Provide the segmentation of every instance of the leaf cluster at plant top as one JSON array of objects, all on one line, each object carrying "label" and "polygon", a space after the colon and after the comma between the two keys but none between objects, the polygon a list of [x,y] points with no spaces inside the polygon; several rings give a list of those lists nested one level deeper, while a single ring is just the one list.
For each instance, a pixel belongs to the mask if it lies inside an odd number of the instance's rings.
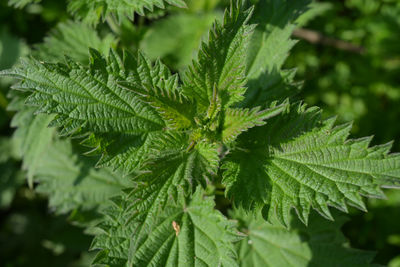
[{"label": "leaf cluster at plant top", "polygon": [[[109,266],[203,266],[326,265],[366,266],[373,260],[373,254],[350,248],[339,230],[344,218],[331,213],[331,206],[347,213],[349,205],[366,211],[362,197],[385,198],[382,187],[398,187],[400,183],[400,154],[390,154],[392,143],[370,147],[371,138],[348,139],[352,124],[335,124],[336,118],[321,119],[321,109],[293,100],[301,84],[294,81],[296,71],[281,68],[295,42],[290,37],[303,13],[307,13],[309,1],[293,1],[266,0],[249,2],[233,1],[221,19],[216,19],[190,65],[179,73],[174,73],[160,60],[151,60],[143,52],[114,49],[118,44],[118,39],[111,34],[100,36],[90,27],[78,22],[61,23],[31,57],[25,58],[12,69],[1,71],[0,75],[18,79],[9,95],[12,100],[7,109],[16,113],[11,126],[18,127],[8,145],[15,147],[15,158],[21,158],[31,188],[37,182],[36,191],[49,195],[49,205],[59,213],[71,213],[70,218],[95,236],[91,248],[99,252],[92,263]],[[69,6],[84,22],[97,23],[100,17],[110,20],[110,28],[115,27],[113,18],[124,25],[124,15],[132,19],[135,12],[144,16],[144,8],[164,7],[164,1],[133,1],[122,5],[110,0],[93,2],[73,0]],[[176,66],[181,69],[189,54],[185,54]],[[13,5],[22,6],[31,1],[9,1]],[[323,221],[312,209],[329,220],[338,219],[336,223]],[[165,1],[178,6],[187,6],[183,1]],[[217,202],[222,189],[225,198],[223,203]],[[322,232],[330,233],[327,239],[321,238]],[[60,51],[68,53],[64,59],[60,58]],[[84,56],[88,48],[90,52],[88,61]],[[88,159],[83,154],[95,156]],[[88,18],[89,13],[97,16]]]}]

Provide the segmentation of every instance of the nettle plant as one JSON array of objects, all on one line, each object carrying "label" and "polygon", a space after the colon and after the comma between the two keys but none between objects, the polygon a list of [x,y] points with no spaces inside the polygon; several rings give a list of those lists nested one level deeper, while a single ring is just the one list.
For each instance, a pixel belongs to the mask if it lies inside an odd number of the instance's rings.
[{"label": "nettle plant", "polygon": [[[345,220],[340,213],[331,214],[331,207],[347,212],[349,205],[366,211],[362,197],[384,198],[381,188],[398,186],[400,179],[400,156],[389,152],[392,143],[369,147],[371,138],[348,139],[352,124],[335,125],[335,118],[322,119],[319,107],[309,107],[293,98],[301,84],[294,82],[295,70],[282,70],[282,64],[295,43],[290,37],[297,20],[308,8],[308,1],[261,0],[252,4],[233,1],[221,20],[217,19],[198,52],[197,58],[181,74],[173,73],[159,60],[152,61],[142,53],[109,49],[116,44],[115,36],[100,38],[92,28],[76,22],[62,23],[38,48],[33,57],[24,59],[14,68],[0,73],[19,80],[10,94],[12,101],[8,109],[17,111],[12,124],[17,128],[13,137],[18,145],[30,185],[36,184],[36,190],[49,196],[50,206],[58,213],[72,212],[70,218],[77,221],[95,235],[92,248],[99,251],[92,264],[117,266],[367,266],[375,254],[350,248],[339,229]],[[79,3],[92,4],[81,10],[96,10],[96,17],[111,15],[119,19],[134,12],[144,15],[143,8],[164,7],[163,1],[70,1],[75,8]],[[69,52],[66,58],[60,60],[57,49]],[[83,52],[90,48],[90,56],[87,62]],[[183,0],[165,1],[183,6]],[[83,147],[90,147],[83,152],[96,157],[82,156]]]}]

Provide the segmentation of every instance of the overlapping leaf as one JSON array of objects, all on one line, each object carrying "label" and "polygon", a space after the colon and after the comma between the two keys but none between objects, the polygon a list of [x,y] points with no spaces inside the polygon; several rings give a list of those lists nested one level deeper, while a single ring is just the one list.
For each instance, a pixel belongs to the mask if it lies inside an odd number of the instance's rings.
[{"label": "overlapping leaf", "polygon": [[[233,199],[234,204],[261,213],[271,222],[278,221],[287,227],[292,222],[291,209],[295,208],[301,220],[307,225],[311,207],[330,219],[329,205],[345,211],[348,204],[364,209],[361,196],[382,197],[381,186],[396,186],[400,180],[400,156],[389,154],[390,144],[376,147],[368,147],[370,139],[347,140],[350,125],[334,126],[334,119],[321,120],[318,108],[307,109],[303,106],[270,105],[275,100],[281,101],[289,95],[287,88],[292,86],[294,71],[281,71],[282,64],[294,43],[289,37],[294,27],[293,23],[303,11],[308,1],[268,1],[257,2],[258,13],[252,21],[259,24],[256,35],[251,37],[255,27],[248,24],[253,9],[244,10],[241,1],[236,1],[225,15],[222,25],[216,22],[193,65],[186,73],[183,84],[159,60],[153,64],[140,53],[135,57],[127,53],[122,58],[112,50],[107,59],[92,49],[88,67],[72,61],[82,61],[82,57],[67,60],[66,64],[52,64],[30,59],[24,61],[21,67],[0,73],[18,78],[20,82],[14,87],[29,95],[27,103],[36,107],[27,109],[27,117],[35,128],[19,130],[25,136],[36,135],[39,130],[46,134],[40,139],[32,141],[35,161],[28,166],[37,166],[34,172],[40,179],[39,191],[51,194],[50,204],[62,212],[77,208],[82,201],[88,209],[100,203],[104,208],[103,201],[131,183],[106,169],[97,171],[92,168],[89,161],[77,156],[68,141],[53,140],[53,131],[44,127],[49,123],[59,127],[62,134],[84,137],[83,144],[91,147],[93,153],[103,153],[97,166],[112,166],[130,172],[137,171],[134,187],[115,199],[100,227],[104,232],[96,237],[92,247],[101,250],[94,262],[114,266],[237,266],[233,243],[239,239],[233,224],[215,210],[212,198],[207,197],[201,186],[206,187],[219,172],[220,158],[224,159],[223,183],[226,187],[226,194]],[[301,250],[307,257],[275,258],[276,262],[287,263],[313,264],[309,249],[298,238],[298,233],[285,232],[285,228],[272,226],[248,219],[246,223],[250,230],[248,238],[239,251],[241,263],[253,265],[268,263],[270,258],[256,256],[249,244],[257,239],[256,249],[267,247],[272,250],[271,257],[276,257],[283,249],[268,245],[274,231],[296,242],[289,251]],[[164,0],[135,1],[87,0],[75,0],[70,2],[72,10],[95,20],[113,13],[117,19],[158,6],[163,8]],[[351,250],[344,249],[342,237],[336,244],[340,247],[337,253],[346,257]],[[59,37],[47,42],[64,45],[62,33]],[[100,39],[88,34],[89,39],[101,47]],[[45,113],[32,119],[32,111]],[[182,0],[165,2],[184,5]],[[228,151],[226,158],[221,155],[221,151]],[[250,89],[244,98],[246,84]],[[321,262],[330,259],[328,254]],[[56,175],[62,169],[63,175]]]},{"label": "overlapping leaf", "polygon": [[110,49],[113,45],[115,41],[113,36],[109,34],[102,38],[97,33],[94,29],[80,22],[67,21],[59,24],[52,30],[48,36],[44,38],[44,42],[34,47],[36,50],[33,55],[43,61],[58,62],[63,60],[64,55],[68,55],[72,59],[85,65],[89,64],[88,49],[93,48],[97,50],[102,54],[107,55]]},{"label": "overlapping leaf", "polygon": [[[91,24],[97,24],[100,20],[112,15],[120,22],[125,16],[132,20],[135,13],[141,15],[145,15],[145,10],[153,11],[154,7],[161,8],[165,8],[165,3],[178,7],[185,8],[186,6],[185,0],[124,0],[120,1],[110,0],[70,0],[68,6],[69,12],[70,12],[83,20]],[[16,7],[17,8],[22,8],[29,4],[42,2],[39,0],[8,0],[8,4]]]},{"label": "overlapping leaf", "polygon": [[29,4],[36,3],[38,3],[42,1],[40,0],[8,0],[8,4],[16,7],[17,8],[22,8]]},{"label": "overlapping leaf", "polygon": [[205,111],[212,100],[216,92],[221,100],[222,105],[230,105],[243,99],[243,95],[245,91],[244,86],[246,82],[245,71],[245,63],[246,51],[254,26],[247,24],[252,13],[252,9],[244,11],[242,7],[241,0],[231,5],[230,11],[225,12],[224,19],[221,25],[217,20],[209,34],[209,41],[203,44],[198,55],[198,60],[194,62],[187,72],[185,78],[185,89],[187,93],[195,98],[199,102],[199,111]]},{"label": "overlapping leaf", "polygon": [[329,209],[329,205],[347,212],[347,205],[355,206],[360,209],[366,210],[361,196],[374,197],[384,197],[380,188],[384,186],[398,186],[400,182],[400,159],[398,154],[389,154],[391,143],[374,147],[368,147],[371,138],[366,138],[354,140],[347,140],[351,128],[350,124],[334,126],[335,119],[320,121],[320,110],[313,108],[307,109],[301,105],[284,115],[271,119],[267,126],[255,128],[242,136],[242,143],[238,145],[237,151],[232,153],[225,164],[224,182],[227,186],[227,195],[234,197],[234,202],[248,209],[256,208],[262,208],[263,216],[269,220],[276,216],[282,224],[288,225],[289,221],[290,209],[295,208],[303,222],[307,223],[311,206],[328,219],[332,219]]},{"label": "overlapping leaf", "polygon": [[80,155],[74,151],[70,140],[56,140],[50,145],[46,151],[40,158],[35,174],[35,178],[39,185],[34,189],[38,192],[49,196],[49,206],[54,209],[57,213],[66,213],[75,209],[88,210],[106,207],[108,199],[120,194],[122,189],[129,187],[131,184],[129,177],[124,177],[121,173],[113,172],[108,168],[94,169],[94,160]]},{"label": "overlapping leaf", "polygon": [[176,140],[160,145],[165,147],[153,159],[148,168],[149,173],[140,178],[141,182],[127,195],[115,201],[114,208],[108,212],[108,219],[101,227],[105,233],[96,237],[92,247],[102,249],[97,258],[97,262],[114,266],[124,265],[127,261],[132,266],[193,266],[201,263],[211,266],[235,266],[233,247],[230,242],[238,238],[233,228],[233,224],[229,222],[218,212],[213,209],[213,201],[209,198],[203,199],[204,191],[199,188],[189,201],[186,192],[191,192],[199,184],[216,172],[218,164],[218,154],[216,148],[205,144],[200,145],[188,152],[182,149],[187,142],[181,136],[171,136],[169,141]]},{"label": "overlapping leaf", "polygon": [[71,12],[91,23],[95,23],[99,21],[102,16],[104,18],[112,14],[118,21],[121,21],[123,17],[127,17],[133,19],[135,12],[142,16],[145,15],[145,10],[153,11],[155,7],[161,8],[165,8],[165,3],[183,8],[187,6],[184,0],[125,0],[121,1],[109,0],[74,0],[70,2],[69,7],[70,12]]},{"label": "overlapping leaf", "polygon": [[222,141],[225,143],[232,141],[236,139],[238,135],[247,130],[256,126],[260,126],[264,125],[266,120],[279,114],[286,108],[287,104],[288,103],[284,103],[280,105],[275,105],[275,104],[268,109],[262,110],[258,107],[251,109],[232,108],[228,108],[225,112],[224,123],[222,131]]},{"label": "overlapping leaf", "polygon": [[9,109],[17,112],[13,119],[12,126],[17,127],[12,138],[16,153],[22,158],[24,167],[27,171],[28,177],[28,182],[32,185],[35,180],[38,184],[35,190],[48,196],[49,198],[49,205],[57,213],[66,213],[76,209],[83,210],[97,209],[98,206],[106,206],[109,198],[116,195],[123,189],[130,185],[130,181],[128,177],[124,177],[121,173],[115,173],[108,169],[94,169],[95,159],[78,155],[83,152],[74,150],[70,140],[58,140],[55,136],[55,129],[47,126],[54,116],[44,114],[34,115],[35,108],[23,106],[23,104],[26,94],[16,91],[12,91],[13,100],[10,105]]},{"label": "overlapping leaf", "polygon": [[140,44],[140,49],[148,55],[153,60],[159,58],[163,58],[163,61],[176,69],[180,69],[186,67],[197,54],[197,51],[201,41],[207,37],[207,32],[216,18],[218,13],[213,12],[199,13],[201,14],[189,12],[187,13],[181,13],[173,14],[154,23],[151,28],[147,31]]},{"label": "overlapping leaf", "polygon": [[310,1],[306,0],[299,1],[293,0],[268,0],[259,2],[255,9],[256,11],[251,21],[258,24],[252,39],[247,60],[247,74],[249,79],[258,78],[263,75],[267,75],[274,70],[280,70],[290,50],[295,45],[296,41],[290,39],[291,34],[295,27],[295,21],[305,10]]},{"label": "overlapping leaf", "polygon": [[251,107],[261,105],[267,105],[273,101],[281,101],[286,98],[295,95],[298,91],[298,85],[293,80],[295,70],[281,70],[282,66],[289,53],[290,49],[294,46],[296,42],[290,38],[292,33],[295,28],[295,23],[298,17],[306,11],[309,0],[264,0],[257,3],[255,10],[256,10],[251,22],[258,25],[251,39],[247,55],[247,62],[246,71],[248,82],[247,84],[248,88],[245,99],[242,105],[247,107]]},{"label": "overlapping leaf", "polygon": [[[147,103],[158,111],[159,114],[163,119],[168,127],[174,129],[183,129],[188,128],[194,125],[194,121],[193,119],[195,114],[194,103],[180,92],[179,84],[179,79],[177,75],[171,76],[171,78],[166,68],[160,61],[156,61],[154,68],[158,73],[165,73],[165,78],[161,77],[157,85],[149,87],[143,87],[143,85],[133,82],[128,82],[120,83],[120,86],[134,92],[143,102]],[[143,62],[149,63],[142,57]]]},{"label": "overlapping leaf", "polygon": [[[156,92],[157,88],[166,94],[163,99],[174,96],[168,104],[183,98],[178,96],[177,78],[171,75],[167,68],[159,62],[153,67],[149,61],[140,54],[137,59],[127,53],[123,61],[114,51],[110,55],[108,61],[102,58],[96,51],[92,50],[91,63],[89,69],[69,60],[66,65],[44,63],[31,59],[22,62],[22,66],[11,71],[6,71],[1,74],[14,76],[22,81],[14,87],[33,93],[28,98],[28,104],[39,106],[38,112],[53,113],[58,114],[50,125],[62,127],[61,134],[72,134],[87,135],[86,144],[95,147],[96,151],[104,152],[99,165],[111,165],[117,168],[121,167],[129,172],[135,169],[144,157],[150,143],[161,135],[167,123],[162,119],[171,115],[159,110],[168,105],[159,101],[153,106],[143,99],[139,92]],[[127,82],[133,90],[128,90],[120,87],[117,82],[121,80]],[[181,101],[173,106],[179,108]]]},{"label": "overlapping leaf", "polygon": [[[29,95],[30,94],[15,90],[12,90],[9,94],[11,101],[7,108],[10,111],[16,112],[10,125],[17,128],[12,136],[19,153],[23,159],[23,168],[27,170],[27,176],[29,185],[33,185],[33,179],[38,163],[41,159],[51,144],[55,132],[55,128],[48,128],[47,125],[54,119],[54,115],[50,115],[42,114],[34,115],[36,108],[23,105]],[[46,38],[44,43],[36,47],[35,55],[43,59],[57,62],[63,59],[65,54],[82,63],[88,64],[88,47],[99,49],[104,51],[104,45],[110,43],[111,38],[107,38],[103,40],[100,39],[95,31],[82,24],[73,22],[66,22],[68,23],[58,25],[56,29]]]},{"label": "overlapping leaf", "polygon": [[35,116],[34,114],[35,108],[24,106],[24,102],[27,95],[21,92],[13,91],[9,94],[13,101],[6,107],[11,111],[17,111],[12,120],[11,126],[17,128],[13,135],[13,142],[15,143],[16,149],[23,161],[23,169],[27,170],[27,178],[29,186],[33,187],[34,176],[36,172],[39,162],[49,147],[55,134],[55,128],[47,128],[48,125],[54,117],[53,115],[40,114]]},{"label": "overlapping leaf", "polygon": [[[95,262],[115,266],[120,266],[127,263],[133,266],[194,266],[198,265],[213,266],[237,266],[235,254],[232,242],[240,238],[234,228],[234,224],[213,208],[214,204],[211,198],[203,196],[203,191],[198,188],[191,201],[185,204],[180,201],[175,203],[170,199],[163,211],[158,213],[157,217],[153,217],[151,224],[146,226],[151,228],[147,236],[143,236],[138,240],[136,229],[138,222],[131,222],[135,211],[127,212],[129,207],[127,202],[118,202],[108,226],[107,235],[96,237],[93,248],[105,246],[110,249],[99,254]],[[117,210],[121,214],[116,216]],[[133,236],[133,241],[128,239]]]}]

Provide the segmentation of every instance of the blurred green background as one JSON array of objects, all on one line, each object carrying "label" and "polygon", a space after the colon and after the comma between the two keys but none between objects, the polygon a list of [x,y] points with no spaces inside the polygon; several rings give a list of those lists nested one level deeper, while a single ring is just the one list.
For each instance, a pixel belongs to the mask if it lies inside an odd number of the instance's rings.
[{"label": "blurred green background", "polygon": [[[305,100],[307,104],[323,107],[325,116],[338,115],[338,121],[354,121],[353,137],[358,137],[374,135],[373,144],[380,144],[395,140],[393,152],[400,152],[400,0],[333,0],[313,2],[312,11],[298,21],[302,31],[297,31],[294,37],[300,41],[291,52],[285,64],[285,68],[297,68],[296,80],[304,82],[303,89],[296,98]],[[86,253],[92,239],[82,229],[69,223],[69,218],[53,214],[52,210],[47,210],[47,198],[27,188],[19,157],[15,156],[7,141],[14,130],[9,126],[13,113],[6,110],[9,101],[7,96],[12,79],[0,79],[0,266],[88,266],[93,255]],[[183,11],[172,8],[157,10],[146,19],[137,16],[133,22],[126,20],[119,23],[111,19],[97,27],[105,49],[110,45],[133,50],[141,48],[153,59],[160,57],[175,71],[181,70],[191,59],[215,17],[219,18],[229,1],[207,0],[189,1],[189,8]],[[71,19],[64,0],[45,0],[19,8],[9,7],[6,0],[1,0],[0,5],[0,69],[10,68],[17,63],[18,57],[33,54],[51,61],[62,47],[65,54],[74,44],[69,40],[65,29],[59,27],[60,32],[53,31],[53,36],[58,36],[59,42],[48,40],[42,47],[38,46],[58,23]],[[375,262],[393,267],[400,266],[400,192],[387,189],[388,200],[368,200],[368,214],[352,210],[349,221],[342,229],[353,247],[377,252]],[[316,42],[308,42],[309,34],[320,37]],[[343,50],[342,44],[353,48]],[[174,29],[174,34],[170,35],[170,29]]]}]

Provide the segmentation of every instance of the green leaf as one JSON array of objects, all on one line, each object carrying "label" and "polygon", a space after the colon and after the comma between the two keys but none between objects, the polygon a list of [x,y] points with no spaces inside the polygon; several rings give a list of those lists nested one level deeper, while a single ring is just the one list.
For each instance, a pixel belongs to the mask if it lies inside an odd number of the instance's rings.
[{"label": "green leaf", "polygon": [[247,55],[246,71],[248,82],[247,84],[248,88],[244,102],[241,106],[251,107],[265,105],[277,100],[280,101],[297,93],[298,87],[293,81],[294,71],[285,71],[281,70],[282,66],[288,55],[291,48],[295,45],[296,41],[290,39],[292,33],[295,28],[295,22],[298,18],[307,8],[307,5],[311,2],[308,0],[266,0],[259,1],[255,8],[255,13],[250,22],[258,24],[251,39]]},{"label": "green leaf", "polygon": [[[233,266],[237,266],[236,255],[232,242],[240,240],[239,234],[235,229],[235,223],[226,219],[222,214],[214,209],[214,200],[210,197],[205,197],[203,192],[199,187],[190,201],[185,202],[181,198],[175,201],[171,199],[167,201],[164,210],[151,217],[151,221],[144,225],[135,219],[136,208],[129,208],[131,202],[135,203],[136,198],[129,198],[116,202],[114,208],[111,212],[105,235],[97,236],[93,244],[93,248],[106,248],[96,258],[95,263],[106,264],[110,266],[119,266],[124,265],[128,262],[128,266]],[[136,229],[141,226],[147,228],[146,235],[138,235]]]},{"label": "green leaf", "polygon": [[8,0],[8,5],[13,6],[17,8],[22,8],[29,4],[36,3],[38,3],[42,1],[40,0]]},{"label": "green leaf", "polygon": [[[185,0],[126,0],[122,1],[108,0],[70,0],[68,6],[68,11],[77,17],[82,19],[86,22],[92,24],[97,24],[101,18],[105,19],[107,17],[113,15],[120,23],[125,16],[132,20],[133,20],[135,12],[136,13],[144,17],[146,9],[152,12],[155,8],[160,8],[164,9],[166,3],[181,8],[187,8]],[[22,8],[29,4],[42,2],[40,0],[8,0],[8,4],[17,8]]]},{"label": "green leaf", "polygon": [[32,189],[33,186],[34,178],[40,159],[46,154],[49,147],[55,134],[55,129],[46,127],[53,120],[54,116],[43,114],[34,115],[35,108],[25,106],[24,101],[28,94],[16,91],[13,91],[9,93],[12,100],[8,106],[8,110],[17,112],[12,119],[11,123],[11,127],[15,127],[17,128],[14,133],[12,139],[15,144],[17,152],[23,161],[22,168],[28,172],[26,172],[28,184]]},{"label": "green leaf", "polygon": [[100,56],[97,51],[91,50],[91,65],[87,68],[68,60],[67,65],[46,63],[30,59],[23,61],[22,66],[10,71],[3,71],[0,75],[14,76],[22,81],[13,87],[33,93],[27,99],[28,104],[38,106],[37,112],[58,114],[50,125],[62,127],[61,134],[87,136],[85,144],[95,147],[95,150],[104,153],[99,165],[111,165],[117,168],[121,167],[130,172],[140,164],[150,142],[162,134],[161,130],[165,127],[165,123],[157,110],[145,103],[133,92],[119,87],[117,81],[126,80],[138,87],[148,88],[166,84],[169,79],[170,73],[164,68],[153,69],[150,63],[140,54],[138,60],[127,53],[123,62],[115,52],[111,53],[107,61]]},{"label": "green leaf", "polygon": [[124,17],[128,17],[132,21],[135,13],[136,13],[144,17],[146,9],[152,11],[156,7],[161,8],[165,8],[165,3],[176,6],[181,8],[185,8],[186,4],[184,0],[126,0],[122,1],[108,0],[98,0],[94,1],[90,0],[73,0],[69,3],[68,7],[70,12],[90,23],[97,23],[101,17],[105,18],[108,16],[112,15],[120,22]]},{"label": "green leaf", "polygon": [[26,44],[15,36],[11,34],[4,28],[0,28],[0,70],[6,69],[11,67],[17,62],[19,57],[24,56],[28,53],[29,50]]},{"label": "green leaf", "polygon": [[18,162],[16,161],[17,157],[16,158],[14,144],[11,138],[0,137],[0,209],[8,208],[11,203],[18,188],[23,184],[24,180],[24,176],[22,171],[20,171]]},{"label": "green leaf", "polygon": [[320,111],[315,108],[306,109],[302,104],[281,115],[269,120],[269,124],[264,127],[258,127],[242,135],[236,149],[227,159],[223,167],[225,169],[223,182],[227,188],[227,195],[234,198],[234,202],[248,210],[261,208],[265,218],[270,221],[275,215],[283,225],[289,225],[290,209],[295,208],[301,220],[307,224],[311,206],[327,219],[332,219],[329,209],[329,205],[347,212],[347,204],[365,210],[365,206],[361,196],[380,198],[385,197],[380,187],[398,186],[400,181],[400,163],[398,154],[389,154],[391,143],[380,146],[368,147],[371,138],[353,139],[346,140],[352,125],[347,124],[334,127],[335,119],[320,121]]},{"label": "green leaf", "polygon": [[222,133],[222,141],[225,143],[230,142],[236,139],[238,135],[247,130],[256,126],[261,126],[267,123],[264,121],[279,114],[284,110],[287,105],[285,102],[284,104],[273,106],[271,108],[260,111],[260,106],[252,109],[230,108],[226,109],[225,113],[224,122]]},{"label": "green leaf", "polygon": [[285,99],[291,99],[295,98],[300,91],[303,85],[303,82],[295,81],[296,69],[288,69],[279,71],[273,70],[268,77],[270,77],[270,79],[265,78],[268,76],[262,76],[261,80],[250,80],[247,85],[249,89],[246,92],[245,99],[238,105],[241,107],[249,107],[247,108],[258,106],[263,107],[267,107],[275,101],[282,101]]},{"label": "green leaf", "polygon": [[[119,193],[122,189],[131,185],[129,178],[105,168],[99,169],[94,169],[95,160],[82,156],[77,156],[83,151],[78,151],[74,149],[70,140],[59,140],[54,137],[55,128],[48,128],[48,124],[55,116],[44,114],[34,115],[35,108],[27,107],[23,104],[26,94],[16,91],[11,91],[12,101],[9,106],[10,110],[17,111],[16,115],[13,117],[12,126],[17,128],[14,133],[12,139],[12,143],[16,148],[17,155],[23,159],[23,167],[27,170],[28,178],[28,183],[32,186],[34,180],[38,185],[35,190],[48,196],[49,198],[49,206],[58,213],[65,213],[75,210],[90,210],[95,209],[99,206],[106,206],[107,200],[111,197]],[[19,176],[11,179],[17,181]],[[14,151],[10,147],[7,151]]]},{"label": "green leaf", "polygon": [[247,60],[247,75],[249,79],[258,78],[262,75],[268,75],[269,72],[275,69],[280,70],[290,50],[295,45],[296,41],[290,39],[291,34],[295,27],[295,21],[306,9],[310,1],[306,0],[297,1],[297,0],[268,0],[264,1],[259,1],[255,9],[256,11],[250,22],[258,24],[252,39]]},{"label": "green leaf", "polygon": [[222,25],[217,20],[209,34],[209,38],[208,43],[203,43],[198,55],[198,60],[193,62],[193,64],[186,73],[185,78],[185,92],[190,95],[198,101],[198,107],[200,112],[205,112],[208,107],[215,97],[215,92],[222,101],[222,106],[227,105],[231,105],[243,99],[243,95],[245,91],[244,86],[246,82],[245,71],[245,63],[246,51],[254,26],[246,25],[252,13],[252,8],[243,12],[241,1],[237,1],[236,3],[231,5],[230,11],[226,10]]},{"label": "green leaf", "polygon": [[289,230],[284,227],[268,224],[261,217],[255,218],[246,214],[241,210],[235,210],[234,218],[240,221],[241,231],[245,232],[248,236],[240,242],[237,246],[240,267],[291,266],[297,267],[306,266],[370,266],[375,253],[351,248],[340,230],[341,227],[346,220],[343,216],[335,216],[336,222],[334,223],[325,220],[313,213],[308,227],[305,226],[294,217],[296,216],[291,216],[291,229]]},{"label": "green leaf", "polygon": [[154,22],[149,30],[147,31],[140,44],[140,49],[146,53],[150,59],[155,60],[158,58],[162,58],[164,62],[176,69],[180,69],[188,65],[196,55],[201,42],[206,36],[208,31],[216,17],[216,14],[211,12],[210,12],[200,14],[194,13],[179,13],[171,15],[163,19]]},{"label": "green leaf", "polygon": [[182,135],[172,135],[168,138],[160,141],[160,147],[159,152],[154,152],[154,157],[148,164],[147,172],[138,178],[136,187],[126,195],[114,201],[115,205],[107,214],[107,219],[100,227],[104,230],[104,234],[96,237],[92,246],[93,249],[102,249],[97,258],[97,263],[101,263],[116,266],[123,264],[127,261],[134,266],[190,266],[202,261],[210,266],[218,266],[218,263],[228,266],[235,266],[233,259],[234,254],[230,242],[237,237],[233,230],[233,224],[225,220],[219,212],[213,210],[213,201],[209,198],[203,199],[203,191],[199,188],[189,201],[186,196],[189,192],[193,192],[197,185],[201,184],[210,179],[212,175],[216,173],[218,165],[218,153],[216,147],[205,144],[199,144],[190,151],[185,151],[186,137]]},{"label": "green leaf", "polygon": [[309,4],[309,10],[297,18],[296,23],[299,27],[303,27],[306,25],[315,18],[323,15],[334,8],[334,4],[327,2],[316,2],[314,1]]},{"label": "green leaf", "polygon": [[[136,82],[128,82],[120,83],[120,86],[129,90],[130,91],[135,93],[140,100],[148,104],[154,108],[164,120],[168,128],[179,129],[184,129],[193,126],[195,123],[193,119],[195,114],[195,106],[192,101],[182,94],[181,90],[178,84],[180,78],[176,75],[172,76],[165,66],[158,59],[153,68],[156,73],[162,73],[163,75],[155,86],[149,86],[143,87],[143,85]],[[143,56],[141,61],[146,62],[146,60]]]},{"label": "green leaf", "polygon": [[[2,27],[0,27],[0,71],[4,69],[11,68],[17,63],[19,58],[28,55],[29,49],[25,42],[20,39],[12,34]],[[9,86],[11,84],[15,81],[11,78],[1,77],[0,80],[0,125],[2,126],[8,122],[8,117],[5,111],[8,104],[7,98],[5,96]]]},{"label": "green leaf", "polygon": [[93,167],[95,162],[91,159],[80,155],[73,148],[70,140],[55,140],[41,157],[39,161],[35,174],[35,180],[40,184],[34,189],[38,192],[49,196],[49,206],[59,214],[69,212],[76,209],[83,210],[104,209],[107,205],[107,200],[121,193],[121,190],[132,185],[129,177],[124,177],[121,173],[113,172],[109,169],[105,168],[97,169]]},{"label": "green leaf", "polygon": [[35,47],[37,51],[35,51],[34,56],[44,61],[59,62],[63,60],[65,55],[66,55],[72,59],[86,65],[89,63],[89,47],[97,50],[102,54],[107,55],[110,48],[115,42],[114,37],[110,34],[102,38],[98,35],[96,31],[92,28],[83,23],[70,21],[67,21],[59,24],[52,30],[48,36],[44,38],[44,42]]}]

